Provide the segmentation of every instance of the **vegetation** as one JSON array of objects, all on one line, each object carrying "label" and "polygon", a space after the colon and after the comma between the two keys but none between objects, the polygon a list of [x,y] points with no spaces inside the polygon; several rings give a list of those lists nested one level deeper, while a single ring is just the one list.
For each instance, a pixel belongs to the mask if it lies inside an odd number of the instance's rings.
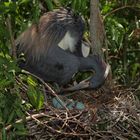
[{"label": "vegetation", "polygon": [[[40,79],[38,79],[32,75],[25,72],[18,68],[17,63],[17,59],[11,55],[12,51],[12,44],[14,43],[11,38],[15,38],[29,26],[34,22],[37,22],[40,16],[45,12],[52,10],[61,6],[67,7],[68,6],[72,8],[83,16],[86,22],[85,37],[89,39],[89,25],[90,9],[89,11],[90,3],[88,0],[39,0],[17,0],[5,1],[1,0],[0,3],[0,134],[3,140],[12,140],[17,139],[20,135],[24,140],[24,138],[28,132],[25,125],[25,120],[26,116],[28,116],[27,112],[34,111],[41,111],[44,107],[44,84],[40,83]],[[130,87],[136,90],[136,98],[138,98],[138,105],[140,98],[140,18],[140,5],[139,0],[100,0],[100,8],[103,20],[105,27],[108,50],[105,50],[108,54],[107,58],[112,68],[113,79],[115,79],[115,83],[117,83],[126,87]],[[134,138],[129,135],[128,139],[137,139],[140,134]],[[102,131],[106,128],[105,124],[100,126]],[[18,124],[16,121],[22,119]],[[99,127],[95,126],[95,128],[99,130]],[[104,45],[103,49],[107,49]],[[138,123],[137,126],[140,126]]]}]

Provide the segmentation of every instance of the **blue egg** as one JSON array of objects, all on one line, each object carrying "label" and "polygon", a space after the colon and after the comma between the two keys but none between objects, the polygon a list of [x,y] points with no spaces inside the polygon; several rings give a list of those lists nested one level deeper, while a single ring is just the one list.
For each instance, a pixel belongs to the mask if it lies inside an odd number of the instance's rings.
[{"label": "blue egg", "polygon": [[53,106],[58,109],[64,109],[64,105],[65,106],[70,110],[75,109],[81,110],[85,109],[85,105],[81,102],[76,101],[72,100],[69,100],[65,101],[65,102],[56,97],[55,96],[52,100]]},{"label": "blue egg", "polygon": [[54,97],[52,100],[53,106],[56,108],[60,109],[64,108],[65,104],[65,101],[64,103],[61,99],[60,101],[57,97]]},{"label": "blue egg", "polygon": [[76,109],[81,110],[85,109],[85,105],[81,102],[77,102],[76,105]]}]

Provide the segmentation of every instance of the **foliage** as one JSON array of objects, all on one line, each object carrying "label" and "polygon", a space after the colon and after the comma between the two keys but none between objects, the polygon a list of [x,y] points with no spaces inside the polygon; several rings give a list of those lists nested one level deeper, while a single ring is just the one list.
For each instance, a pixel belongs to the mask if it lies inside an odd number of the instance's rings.
[{"label": "foliage", "polygon": [[[4,129],[6,126],[11,124],[15,126],[19,124],[14,123],[17,118],[23,118],[25,117],[24,112],[24,108],[22,105],[22,101],[20,96],[19,95],[19,89],[18,84],[16,87],[15,84],[16,84],[15,77],[15,72],[18,72],[19,70],[17,66],[16,65],[15,61],[13,61],[9,55],[5,55],[1,53],[0,56],[0,80],[1,78],[0,85],[0,129],[2,129],[2,133],[3,137],[4,140],[6,139],[6,133]],[[16,126],[13,132],[12,135],[14,135],[17,133],[24,133],[25,131],[24,125],[22,124],[21,124],[23,129],[22,130],[21,132],[20,128],[21,130],[21,126],[17,127]]]},{"label": "foliage", "polygon": [[[34,22],[34,23],[38,21],[39,17],[45,12],[52,10],[61,6],[68,7],[72,7],[75,11],[79,13],[85,18],[86,22],[86,34],[89,30],[89,12],[90,2],[87,0],[37,0],[17,0],[0,1],[0,127],[3,138],[3,140],[10,139],[15,139],[17,135],[23,135],[27,134],[26,130],[23,123],[15,123],[17,119],[25,119],[25,112],[29,110],[34,108],[38,110],[42,108],[44,100],[43,95],[38,82],[33,78],[31,76],[19,74],[22,71],[16,66],[17,61],[10,56],[11,49],[11,45],[10,40],[9,31],[6,24],[6,20],[9,15],[11,18],[12,30],[14,38],[15,38],[23,31]],[[140,5],[137,0],[117,0],[119,1],[100,0],[100,7],[104,22],[106,31],[108,47],[109,57],[109,62],[112,66],[113,76],[119,80],[122,84],[129,85],[139,80],[140,74],[140,21],[139,17],[140,9]],[[27,92],[28,99],[23,100],[21,86],[17,81],[15,74],[19,76],[22,81],[28,85]],[[12,130],[8,138],[5,129],[7,125],[12,125]]]},{"label": "foliage", "polygon": [[[112,68],[112,70],[114,74],[117,79],[124,84],[129,85],[139,79],[138,76],[139,78],[140,72],[139,74],[140,68],[140,39],[140,29],[139,31],[140,25],[139,15],[140,9],[140,4],[138,4],[138,1],[120,1],[117,3],[116,1],[112,2],[108,1],[104,1],[102,7],[102,12],[105,24],[106,32],[108,40],[109,52],[109,56]],[[137,34],[134,33],[137,32]]]}]

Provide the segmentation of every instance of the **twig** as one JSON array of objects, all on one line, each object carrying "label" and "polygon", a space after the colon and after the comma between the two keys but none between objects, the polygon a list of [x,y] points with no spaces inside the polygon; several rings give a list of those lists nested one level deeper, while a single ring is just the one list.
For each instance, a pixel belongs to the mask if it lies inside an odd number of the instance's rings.
[{"label": "twig", "polygon": [[20,84],[21,88],[21,90],[26,91],[27,91],[28,88],[27,85],[22,82],[22,80],[20,80],[16,75],[15,79],[18,84]]},{"label": "twig", "polygon": [[68,119],[68,114],[69,113],[65,112],[66,116],[65,118],[66,118],[62,126],[62,130],[64,127],[65,126],[67,126],[71,131],[72,132],[76,134],[76,132],[69,126],[67,122],[68,122],[69,118]]},{"label": "twig", "polygon": [[[56,93],[44,80],[37,76],[25,70],[24,69],[23,73],[28,74],[34,77],[40,81],[47,89],[51,91],[51,94],[57,98],[61,103],[62,105],[67,111],[68,112],[70,113],[68,108],[64,105],[62,100],[61,99]],[[45,97],[46,95],[43,96]],[[43,93],[45,94],[47,93]]]},{"label": "twig", "polygon": [[137,8],[139,7],[135,6],[126,5],[115,9],[108,13],[104,16],[104,21],[106,17],[120,10],[127,8]]},{"label": "twig", "polygon": [[[35,121],[40,124],[41,124],[46,127],[53,132],[60,134],[72,136],[86,136],[95,135],[93,134],[87,134],[73,133],[69,133],[57,130],[46,124],[45,124],[36,118],[39,118],[34,115],[31,115],[28,113],[30,116],[29,115],[30,119],[36,120]],[[43,115],[45,116],[44,113]],[[38,114],[38,116],[39,116],[39,115]],[[43,117],[43,116],[42,115],[42,117]]]},{"label": "twig", "polygon": [[[26,121],[28,121],[32,120],[32,116],[34,118],[38,118],[46,116],[46,114],[44,113],[38,113],[40,114],[35,114],[31,116],[31,115],[26,117]],[[7,125],[9,126],[5,127],[6,132],[7,131],[11,129],[12,127],[12,125]],[[19,123],[23,122],[23,119],[20,119],[15,122],[15,123]]]}]

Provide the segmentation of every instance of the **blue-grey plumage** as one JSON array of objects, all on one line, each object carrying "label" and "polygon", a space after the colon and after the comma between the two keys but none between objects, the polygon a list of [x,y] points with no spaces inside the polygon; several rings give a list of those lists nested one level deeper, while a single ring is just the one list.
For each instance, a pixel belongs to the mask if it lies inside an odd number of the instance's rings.
[{"label": "blue-grey plumage", "polygon": [[[60,85],[64,85],[68,83],[76,72],[80,71],[91,70],[95,70],[95,75],[84,84],[88,85],[88,88],[94,88],[98,87],[104,82],[106,77],[105,73],[107,66],[103,60],[97,56],[89,56],[89,48],[82,44],[82,40],[84,29],[84,23],[82,19],[79,15],[74,14],[73,10],[61,8],[47,13],[42,16],[37,24],[34,24],[30,27],[17,38],[16,42],[17,48],[17,53],[19,57],[21,53],[24,53],[25,60],[24,62],[20,62],[20,66],[25,69],[35,74],[40,77],[44,80],[48,82],[52,81],[57,83]],[[87,88],[87,87],[82,84],[83,88]],[[79,87],[74,90],[80,89]]]}]

